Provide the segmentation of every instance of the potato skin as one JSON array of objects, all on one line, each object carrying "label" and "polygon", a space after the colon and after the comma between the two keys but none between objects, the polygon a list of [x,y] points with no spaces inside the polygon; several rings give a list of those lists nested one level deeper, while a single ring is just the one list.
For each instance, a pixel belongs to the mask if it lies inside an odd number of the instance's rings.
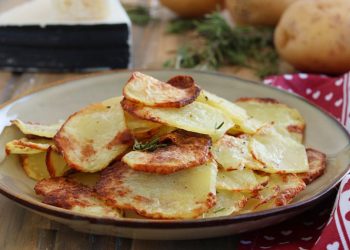
[{"label": "potato skin", "polygon": [[277,50],[282,58],[293,65],[297,69],[305,72],[309,72],[331,74],[340,74],[350,70],[350,38],[349,34],[350,14],[350,1],[346,0],[311,0],[309,1],[300,1],[290,6],[283,15],[276,29],[275,36],[275,43]]},{"label": "potato skin", "polygon": [[232,18],[237,24],[244,25],[260,25],[273,26],[277,25],[278,21],[285,10],[289,5],[297,0],[226,0],[226,5],[230,13]]},{"label": "potato skin", "polygon": [[222,6],[224,0],[160,0],[161,3],[181,17],[188,18],[192,18],[201,17],[211,12],[215,11],[218,6]]}]

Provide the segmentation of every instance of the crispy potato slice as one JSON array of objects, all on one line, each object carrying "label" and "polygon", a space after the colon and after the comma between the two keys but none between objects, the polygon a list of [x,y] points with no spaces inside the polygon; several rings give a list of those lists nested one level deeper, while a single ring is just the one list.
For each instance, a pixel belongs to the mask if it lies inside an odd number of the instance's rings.
[{"label": "crispy potato slice", "polygon": [[57,148],[53,145],[51,145],[48,149],[47,151],[45,160],[48,171],[51,177],[59,177],[63,176],[67,174],[71,171],[71,169],[65,161],[62,155],[58,152]]},{"label": "crispy potato slice", "polygon": [[200,91],[199,87],[195,84],[193,79],[189,76],[178,76],[170,79],[168,83],[162,82],[150,76],[143,74],[139,72],[134,72],[129,80],[125,86],[123,90],[123,94],[126,99],[132,101],[136,103],[140,103],[147,106],[156,107],[168,107],[177,108],[182,107],[193,102],[198,96]]},{"label": "crispy potato slice", "polygon": [[162,124],[140,119],[133,116],[127,113],[125,113],[124,112],[126,125],[127,127],[135,138],[139,140],[150,138],[156,134],[160,129],[161,126],[162,128]]},{"label": "crispy potato slice", "polygon": [[7,155],[12,154],[35,154],[39,153],[46,152],[50,146],[50,145],[54,144],[52,140],[40,139],[32,139],[30,140],[26,138],[22,138],[20,139],[11,141],[7,143],[6,142],[5,150]]},{"label": "crispy potato slice", "polygon": [[21,163],[26,175],[35,180],[40,180],[51,177],[50,176],[45,162],[46,153],[45,152],[41,153],[24,155],[20,155]]},{"label": "crispy potato slice", "polygon": [[269,98],[239,98],[235,103],[242,108],[246,110],[249,115],[258,120],[264,123],[274,123],[274,126],[286,135],[288,135],[292,138],[299,142],[303,141],[304,132],[305,128],[305,122],[298,110],[291,108],[286,105],[281,103],[276,100]]},{"label": "crispy potato slice", "polygon": [[84,172],[96,172],[108,166],[110,162],[117,158],[120,155],[130,146],[133,141],[132,136],[125,124],[124,113],[120,105],[121,97],[116,97],[104,101],[100,103],[90,105],[69,117],[54,138],[55,143],[59,150],[63,155],[65,160],[71,168]]},{"label": "crispy potato slice", "polygon": [[220,110],[226,114],[235,124],[234,129],[242,132],[251,134],[256,132],[258,128],[260,128],[263,124],[257,120],[250,117],[245,110],[232,102],[220,97],[206,91],[202,90],[197,100],[198,101],[207,104]]},{"label": "crispy potato slice", "polygon": [[184,131],[175,131],[160,138],[159,143],[167,146],[158,148],[151,152],[143,151],[132,151],[126,154],[121,160],[134,170],[160,174],[170,174],[185,169],[199,166],[207,162],[211,157],[209,150],[211,143],[210,136],[202,135]]},{"label": "crispy potato slice", "polygon": [[326,168],[326,155],[323,153],[316,150],[315,149],[307,148],[306,151],[308,159],[309,166],[309,170],[305,173],[297,174],[306,184],[309,184],[319,177],[323,174]]},{"label": "crispy potato slice", "polygon": [[260,170],[265,172],[272,173],[298,173],[307,172],[309,169],[306,152],[304,145],[303,145],[288,137],[284,137],[276,131],[272,126],[266,126],[261,129],[254,135],[250,138],[249,143],[249,148],[254,158],[262,163],[263,163],[264,167]]},{"label": "crispy potato slice", "polygon": [[139,105],[124,99],[122,102],[123,109],[130,114],[143,119],[164,124],[173,127],[193,132],[210,135],[215,140],[221,138],[225,133],[229,129],[233,126],[233,122],[223,113],[221,111],[210,106],[196,101],[181,108],[155,108]]},{"label": "crispy potato slice", "polygon": [[224,135],[223,137],[213,144],[211,151],[215,159],[220,165],[224,170],[228,171],[240,169],[243,169],[244,167],[256,169],[264,168],[262,164],[254,159],[251,154],[248,148],[249,136],[233,137],[235,136]]},{"label": "crispy potato slice", "polygon": [[68,178],[62,177],[52,178],[43,180],[37,183],[34,189],[35,189],[36,194],[43,196],[43,203],[81,213],[102,217],[109,217],[118,218],[122,217],[120,210],[107,206],[100,198],[95,191],[91,188]]},{"label": "crispy potato slice", "polygon": [[215,217],[226,216],[230,215],[234,213],[238,213],[245,205],[248,199],[243,193],[239,192],[234,192],[223,190],[218,190],[216,196],[217,198],[216,205],[210,209],[207,213],[203,214],[203,218],[208,218]]},{"label": "crispy potato slice", "polygon": [[196,218],[209,210],[215,204],[217,165],[212,161],[201,166],[181,171],[168,175],[160,175],[147,173],[133,170],[126,165],[120,162],[103,170],[99,181],[95,187],[100,196],[104,198],[108,204],[118,208],[135,210],[139,214],[146,217],[162,219],[175,219]]},{"label": "crispy potato slice", "polygon": [[237,191],[248,192],[252,192],[263,189],[268,182],[269,178],[268,176],[263,176],[256,174],[253,170],[247,169],[241,169],[243,170],[225,171],[220,171],[218,172],[216,188],[222,190]]},{"label": "crispy potato slice", "polygon": [[260,191],[259,191],[258,195],[248,200],[247,204],[244,208],[244,212],[248,212],[259,211],[273,208],[286,205],[291,202],[298,193],[305,189],[306,185],[301,178],[294,174],[271,174],[269,177],[269,181],[266,187]]},{"label": "crispy potato slice", "polygon": [[40,137],[49,138],[49,139],[53,138],[62,125],[64,123],[60,123],[48,125],[34,123],[28,122],[24,122],[20,120],[16,119],[16,120],[11,121],[23,134],[27,135],[31,135]]}]

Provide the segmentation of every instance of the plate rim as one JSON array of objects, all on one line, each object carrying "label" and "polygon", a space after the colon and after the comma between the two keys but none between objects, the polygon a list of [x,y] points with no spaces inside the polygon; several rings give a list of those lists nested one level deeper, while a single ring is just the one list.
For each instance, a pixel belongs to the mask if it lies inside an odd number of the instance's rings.
[{"label": "plate rim", "polygon": [[[92,224],[107,225],[119,227],[151,229],[173,229],[207,227],[214,227],[259,220],[265,218],[286,213],[291,213],[297,210],[309,207],[316,203],[328,194],[335,186],[339,184],[346,174],[350,173],[350,163],[341,174],[339,178],[335,180],[325,189],[321,192],[303,201],[301,201],[284,206],[263,211],[245,214],[229,217],[223,217],[205,218],[178,220],[162,220],[146,219],[116,218],[102,217],[91,215],[86,215],[68,210],[49,205],[36,201],[32,202],[8,190],[0,183],[0,193],[8,198],[25,207],[36,212],[43,213],[64,219],[69,219],[77,221],[87,221]],[[239,77],[219,72],[203,71],[198,70],[180,69],[163,70],[161,69],[134,69],[132,70],[111,70],[88,74],[80,76],[74,76],[64,79],[52,82],[46,85],[40,86],[17,96],[0,105],[0,110],[23,98],[40,92],[56,86],[61,86],[67,84],[73,84],[73,82],[89,78],[100,77],[105,75],[132,72],[136,71],[149,72],[184,72],[208,75],[213,75],[217,77],[223,77],[261,86],[264,88],[272,89],[278,92],[289,95],[315,108],[322,113],[344,131],[350,144],[350,135],[344,126],[339,121],[326,111],[317,106],[301,96],[251,80],[244,79]]]}]

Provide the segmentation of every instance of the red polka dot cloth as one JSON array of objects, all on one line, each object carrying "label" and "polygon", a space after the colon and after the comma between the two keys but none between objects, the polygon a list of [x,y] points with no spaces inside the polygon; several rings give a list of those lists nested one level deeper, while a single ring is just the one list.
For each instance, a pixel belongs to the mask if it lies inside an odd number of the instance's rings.
[{"label": "red polka dot cloth", "polygon": [[[332,195],[315,208],[286,222],[254,232],[244,234],[239,236],[238,250],[245,250],[265,249],[278,250],[303,250],[307,249],[314,250],[350,250],[350,174],[342,180],[338,190],[334,190],[334,195]],[[341,77],[332,77],[300,73],[298,74],[288,74],[280,76],[272,76],[265,79],[264,84],[272,86],[294,93],[303,97],[322,108],[335,117],[344,125],[346,129],[350,132],[350,73],[346,74]]]}]

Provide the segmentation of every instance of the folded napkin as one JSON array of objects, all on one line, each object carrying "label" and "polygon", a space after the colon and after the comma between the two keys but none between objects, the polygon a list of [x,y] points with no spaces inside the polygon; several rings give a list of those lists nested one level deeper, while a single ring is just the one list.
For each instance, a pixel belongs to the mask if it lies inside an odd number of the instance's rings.
[{"label": "folded napkin", "polygon": [[[238,247],[239,250],[252,249],[302,250],[307,249],[317,250],[321,249],[334,250],[346,250],[350,249],[350,174],[341,181],[336,200],[334,195],[330,197],[315,208],[286,222],[261,230],[241,235]],[[315,75],[300,73],[298,74],[288,74],[280,76],[272,76],[265,79],[264,84],[276,87],[296,94],[302,96],[314,104],[320,107],[335,117],[338,121],[342,123],[350,134],[350,72],[340,77],[329,77],[322,75]]]}]

